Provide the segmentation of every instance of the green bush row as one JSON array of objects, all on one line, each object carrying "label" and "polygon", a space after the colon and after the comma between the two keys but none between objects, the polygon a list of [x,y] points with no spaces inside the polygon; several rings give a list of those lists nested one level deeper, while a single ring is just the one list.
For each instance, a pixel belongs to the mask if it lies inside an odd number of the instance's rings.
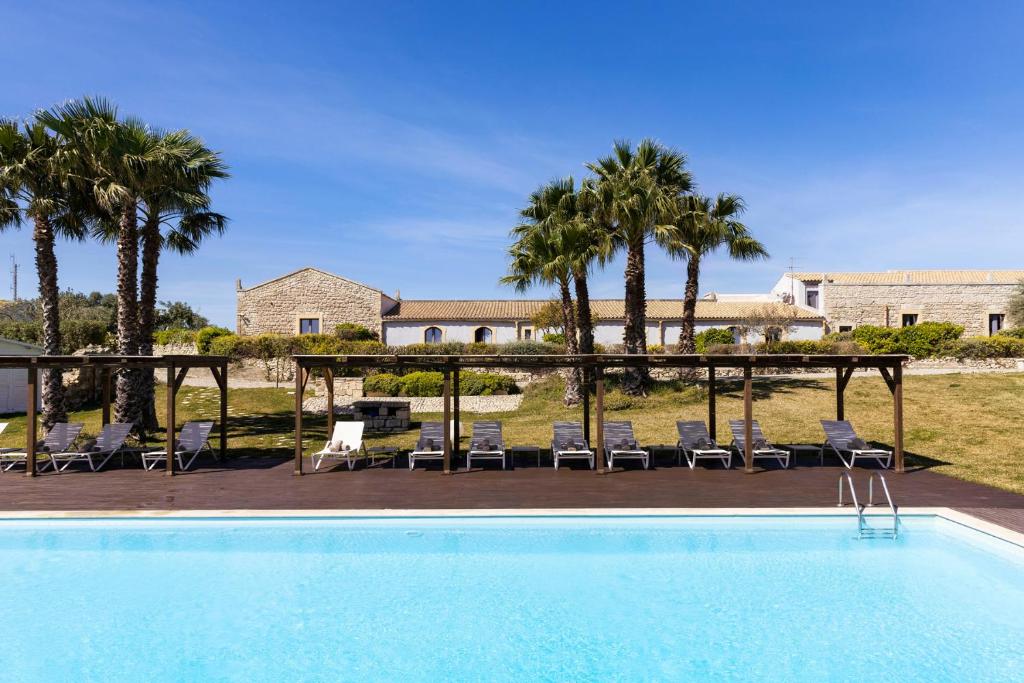
[{"label": "green bush row", "polygon": [[708,328],[695,335],[695,349],[697,353],[707,353],[709,347],[720,345],[730,345],[734,343],[735,339],[732,331],[724,328]]},{"label": "green bush row", "polygon": [[864,348],[855,342],[830,339],[820,340],[789,340],[765,343],[752,344],[718,344],[708,346],[706,352],[712,354],[727,354],[732,355],[755,354],[829,355],[853,355],[866,353]]},{"label": "green bush row", "polygon": [[[425,397],[441,396],[443,391],[443,376],[441,372],[419,371],[400,376],[389,373],[380,373],[369,376],[364,381],[364,393],[390,396]],[[518,393],[518,387],[511,377],[499,374],[464,371],[459,373],[459,390],[461,395],[471,396]]]},{"label": "green bush row", "polygon": [[[61,345],[61,353],[70,354],[89,345],[106,345],[111,342],[106,324],[98,321],[86,320],[65,320],[60,323]],[[43,336],[41,323],[33,322],[18,322],[10,321],[0,323],[0,337],[42,346]]]},{"label": "green bush row", "polygon": [[859,327],[849,333],[827,335],[827,339],[838,341],[851,340],[860,344],[870,354],[908,354],[917,358],[925,358],[941,355],[948,344],[959,339],[965,330],[962,326],[946,322],[922,322],[915,325],[898,328],[892,328],[867,325]]},{"label": "green bush row", "polygon": [[195,342],[197,331],[178,328],[162,330],[154,331],[153,340],[156,345],[169,345],[173,344],[178,345],[190,344]]},{"label": "green bush row", "polygon": [[387,346],[378,341],[365,340],[355,341],[342,339],[335,335],[311,334],[293,336],[270,334],[243,336],[227,333],[214,337],[205,350],[199,347],[199,352],[214,355],[224,355],[236,360],[248,358],[267,359],[301,354],[322,355],[369,355],[392,354],[417,355],[456,355],[460,354],[483,355],[546,355],[563,353],[564,349],[555,345],[535,342],[515,342],[499,345],[480,343],[449,342],[437,344],[415,344],[404,346]]},{"label": "green bush row", "polygon": [[1012,358],[1024,358],[1024,338],[1006,335],[996,335],[989,337],[971,337],[950,342],[944,350],[943,355],[964,359]]}]

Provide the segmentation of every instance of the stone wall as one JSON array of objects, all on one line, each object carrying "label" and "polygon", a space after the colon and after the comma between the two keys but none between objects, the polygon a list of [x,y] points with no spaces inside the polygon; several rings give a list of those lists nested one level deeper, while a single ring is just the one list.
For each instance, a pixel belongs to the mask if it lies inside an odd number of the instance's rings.
[{"label": "stone wall", "polygon": [[332,333],[336,325],[347,322],[360,324],[380,334],[381,330],[382,306],[391,301],[378,291],[361,284],[311,268],[299,271],[251,288],[237,290],[237,332],[246,336],[264,333],[298,334],[298,318],[319,318],[321,333]]},{"label": "stone wall", "polygon": [[988,314],[993,313],[1005,313],[1007,302],[1018,286],[1003,284],[969,285],[849,285],[824,283],[823,302],[831,329],[836,332],[840,325],[858,326],[863,325],[887,326],[887,308],[889,327],[900,327],[903,313],[916,313],[919,321],[950,322],[965,326],[965,336],[987,336]]}]

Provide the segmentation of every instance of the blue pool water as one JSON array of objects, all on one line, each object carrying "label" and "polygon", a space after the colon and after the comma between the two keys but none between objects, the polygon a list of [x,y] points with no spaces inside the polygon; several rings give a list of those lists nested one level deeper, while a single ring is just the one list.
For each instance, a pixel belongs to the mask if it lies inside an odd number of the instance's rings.
[{"label": "blue pool water", "polygon": [[1024,676],[1024,550],[942,519],[908,518],[900,540],[855,540],[853,519],[600,518],[332,520],[168,520],[0,522],[0,623],[4,645],[0,676],[4,680],[140,681],[463,680],[1021,681]]}]

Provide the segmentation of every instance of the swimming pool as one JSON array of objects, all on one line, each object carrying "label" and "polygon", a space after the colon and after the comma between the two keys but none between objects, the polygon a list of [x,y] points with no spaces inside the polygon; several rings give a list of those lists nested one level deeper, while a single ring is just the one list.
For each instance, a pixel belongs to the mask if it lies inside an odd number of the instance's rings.
[{"label": "swimming pool", "polygon": [[908,516],[899,540],[857,540],[853,518],[532,517],[518,518],[34,520],[0,522],[0,615],[4,646],[3,680],[175,681],[180,680],[501,680],[1020,681],[1024,664],[1024,549],[943,519]]}]

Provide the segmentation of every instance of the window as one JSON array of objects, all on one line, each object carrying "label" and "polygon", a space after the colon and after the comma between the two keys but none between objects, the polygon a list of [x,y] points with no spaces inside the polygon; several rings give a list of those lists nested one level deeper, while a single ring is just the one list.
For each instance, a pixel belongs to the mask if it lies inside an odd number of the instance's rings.
[{"label": "window", "polygon": [[918,314],[905,314],[907,313],[901,315],[901,327],[907,327],[912,326],[916,324],[918,319]]},{"label": "window", "polygon": [[811,308],[818,309],[819,305],[819,291],[815,288],[808,288],[805,293],[806,305]]},{"label": "window", "polygon": [[778,327],[770,327],[765,330],[765,339],[766,343],[775,343],[781,341],[782,333],[782,329]]},{"label": "window", "polygon": [[299,334],[319,334],[320,330],[320,318],[299,318]]},{"label": "window", "polygon": [[474,341],[478,343],[491,343],[493,336],[492,330],[487,327],[481,327],[476,329],[474,336]]},{"label": "window", "polygon": [[995,335],[1003,329],[1005,320],[1005,315],[1001,313],[989,314],[988,319],[988,332],[990,336]]},{"label": "window", "polygon": [[425,330],[424,337],[424,341],[427,343],[441,343],[443,335],[441,329],[437,327],[429,327]]},{"label": "window", "polygon": [[525,340],[532,340],[532,328],[522,328],[522,338]]},{"label": "window", "polygon": [[849,333],[853,331],[853,325],[838,325],[838,333]]}]

